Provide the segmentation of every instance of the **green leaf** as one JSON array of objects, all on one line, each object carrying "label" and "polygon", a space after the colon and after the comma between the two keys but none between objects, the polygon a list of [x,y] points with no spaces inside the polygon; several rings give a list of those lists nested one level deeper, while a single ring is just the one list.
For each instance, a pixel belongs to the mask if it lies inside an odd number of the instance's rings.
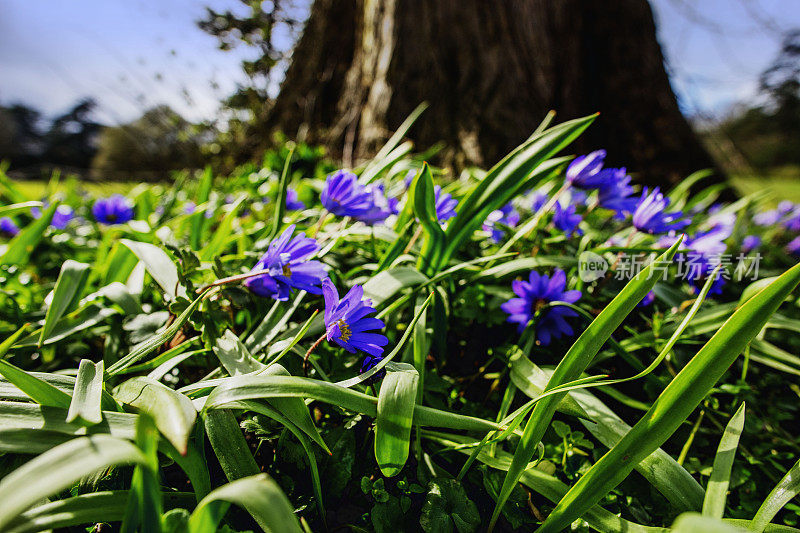
[{"label": "green leaf", "polygon": [[3,377],[22,391],[28,396],[36,402],[42,405],[56,407],[69,408],[71,400],[70,396],[61,390],[45,381],[34,376],[20,369],[4,360],[0,360],[0,373]]},{"label": "green leaf", "polygon": [[772,314],[800,281],[800,265],[796,265],[741,306],[677,375],[634,427],[574,485],[549,516],[541,528],[541,532],[560,531],[622,481],[639,462],[662,444],[686,419],[750,342],[761,330]]},{"label": "green leaf", "polygon": [[90,265],[67,259],[62,266],[52,294],[52,298],[46,314],[44,324],[40,331],[39,346],[40,348],[55,327],[58,320],[66,313],[74,309],[80,297],[89,274]]},{"label": "green leaf", "polygon": [[216,257],[223,252],[233,232],[233,226],[239,209],[246,198],[241,195],[230,207],[230,209],[221,221],[209,242],[201,250],[199,254],[201,261],[211,261]]},{"label": "green leaf", "polygon": [[378,397],[377,414],[374,446],[376,460],[384,476],[392,477],[400,473],[408,457],[413,414],[416,402],[419,377],[417,370],[411,365],[404,363],[391,363],[387,367],[387,373],[382,382]]},{"label": "green leaf", "polygon": [[161,533],[161,519],[162,509],[161,492],[157,474],[159,466],[157,453],[159,436],[152,418],[146,414],[138,417],[135,443],[147,458],[147,464],[137,464],[134,470],[131,483],[131,492],[120,530],[121,533],[134,533],[138,531],[144,531],[156,533]]},{"label": "green leaf", "polygon": [[213,351],[226,371],[232,376],[242,375],[260,371],[268,367],[255,359],[236,335],[228,328],[221,337],[217,339]]},{"label": "green leaf", "polygon": [[227,478],[231,481],[258,474],[260,470],[243,436],[235,417],[229,409],[215,409],[203,412],[204,421],[207,437]]},{"label": "green leaf", "polygon": [[278,187],[278,196],[276,200],[275,211],[273,217],[273,224],[268,238],[271,240],[278,236],[282,228],[286,205],[287,192],[289,181],[289,169],[291,164],[291,160],[294,153],[294,146],[289,151],[284,164]]},{"label": "green leaf", "polygon": [[170,299],[174,299],[178,296],[186,297],[186,291],[184,287],[180,285],[177,268],[173,261],[163,249],[157,246],[152,244],[125,239],[122,238],[120,242],[130,249],[139,259],[144,264],[147,271]]},{"label": "green leaf", "polygon": [[[680,237],[677,242],[635,276],[595,319],[578,338],[558,365],[548,382],[545,392],[579,378],[607,340],[636,306],[652,288],[660,276],[655,274],[654,268],[670,262],[682,242]],[[502,508],[526,466],[533,456],[535,450],[546,430],[558,405],[567,392],[547,396],[534,406],[497,501],[489,529],[493,528]]]},{"label": "green leaf", "polygon": [[[71,435],[86,434],[86,427],[76,422],[66,422],[67,408],[46,407],[36,404],[0,401],[0,428],[7,430],[17,429],[46,430]],[[109,433],[115,437],[132,440],[135,434],[135,424],[139,415],[109,411],[103,411],[103,421],[99,424],[92,427],[92,431]]]},{"label": "green leaf", "polygon": [[189,533],[214,533],[227,507],[226,502],[234,503],[246,509],[265,530],[276,532],[302,532],[299,523],[293,512],[293,507],[277,484],[265,474],[259,474],[231,482],[212,491],[200,502],[189,519]]},{"label": "green leaf", "polygon": [[452,479],[433,479],[428,486],[428,491],[420,515],[420,528],[427,533],[449,533],[455,531],[462,533],[473,533],[478,530],[481,521],[477,506],[470,499],[459,481]]},{"label": "green leaf", "polygon": [[[53,329],[48,335],[43,344],[50,345],[78,332],[83,331],[99,324],[106,320],[106,319],[119,313],[116,309],[108,307],[104,307],[97,304],[89,304],[84,307],[80,308],[75,311],[64,316],[56,323]],[[37,346],[41,337],[41,328],[20,340],[18,347],[33,347]]]},{"label": "green leaf", "polygon": [[445,248],[446,236],[440,225],[436,211],[434,186],[431,173],[428,164],[424,163],[422,169],[412,184],[409,194],[414,193],[409,199],[413,201],[412,209],[425,231],[425,235],[418,263],[419,270],[428,275],[432,275]]},{"label": "green leaf", "polygon": [[[298,397],[311,398],[374,417],[377,415],[377,398],[335,384],[312,379],[292,376],[253,376],[249,375],[224,379],[212,392],[206,400],[205,409],[211,413],[216,409],[225,407],[232,402],[256,399]],[[418,405],[414,409],[414,424],[428,426],[484,432],[500,428],[496,423],[482,419],[434,409]]]},{"label": "green leaf", "polygon": [[79,418],[89,424],[99,424],[102,420],[101,405],[102,399],[104,364],[102,360],[96,363],[83,358],[80,362],[72,396],[67,415],[66,421],[71,422]]},{"label": "green leaf", "polygon": [[[32,533],[100,522],[117,522],[123,518],[130,491],[121,490],[119,491],[104,491],[89,493],[44,504],[27,511],[11,523],[6,533]],[[164,496],[166,508],[181,507],[191,507],[195,501],[192,493],[166,493]]]},{"label": "green leaf", "polygon": [[689,513],[680,514],[671,527],[671,533],[745,533],[751,530],[745,528],[741,528],[725,522],[719,518],[707,516],[697,513]]},{"label": "green leaf", "polygon": [[24,228],[14,237],[13,237],[0,257],[0,265],[24,265],[29,263],[30,257],[35,248],[41,240],[50,223],[59,204],[55,202],[43,212],[41,217],[35,220]]},{"label": "green leaf", "polygon": [[413,267],[401,266],[383,271],[372,277],[363,285],[364,293],[364,297],[372,299],[374,304],[377,305],[389,299],[403,289],[420,285],[429,281],[429,278]]},{"label": "green leaf", "polygon": [[165,437],[181,454],[185,454],[187,450],[188,440],[195,422],[197,413],[190,399],[178,392],[150,378],[144,377],[134,377],[119,385],[114,391],[114,397],[119,401],[149,415],[153,418],[158,429]]},{"label": "green leaf", "polygon": [[40,208],[43,207],[43,203],[38,201],[27,201],[4,206],[0,206],[0,217],[9,217],[21,213],[29,213],[32,207]]},{"label": "green leaf", "polygon": [[762,532],[782,508],[797,495],[800,494],[800,460],[794,464],[780,481],[768,495],[759,508],[753,520],[751,529],[758,533]]},{"label": "green leaf", "polygon": [[712,473],[708,483],[704,500],[702,514],[710,517],[719,519],[723,518],[728,488],[730,483],[731,471],[736,452],[743,429],[745,420],[745,406],[743,402],[727,425],[718,447],[714,460]]},{"label": "green leaf", "polygon": [[[207,219],[205,210],[198,209],[197,212],[193,213],[190,218],[191,223],[190,236],[190,245],[193,250],[199,250],[203,241],[204,230],[208,219]],[[199,184],[195,201],[198,206],[205,204],[208,202],[214,179],[211,166],[206,166]]]},{"label": "green leaf", "polygon": [[95,435],[88,437],[77,438],[56,447],[36,457],[4,477],[0,482],[0,501],[4,502],[0,508],[0,530],[4,530],[11,521],[32,506],[43,499],[67,489],[84,477],[101,469],[116,465],[134,463],[148,466],[148,460],[136,446],[130,442],[106,435]]}]

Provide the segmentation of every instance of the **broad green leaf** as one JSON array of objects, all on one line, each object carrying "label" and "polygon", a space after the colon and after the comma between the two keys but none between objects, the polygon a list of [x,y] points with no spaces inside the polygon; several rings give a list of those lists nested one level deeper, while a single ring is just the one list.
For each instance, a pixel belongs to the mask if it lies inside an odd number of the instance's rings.
[{"label": "broad green leaf", "polygon": [[[612,334],[621,324],[627,316],[652,288],[660,277],[653,268],[670,262],[682,242],[680,238],[673,246],[647,266],[625,286],[622,290],[595,319],[578,338],[558,365],[548,382],[545,392],[579,378]],[[526,466],[533,456],[535,449],[549,425],[556,408],[566,392],[545,397],[534,406],[500,493],[492,518],[489,529],[493,528],[502,508]]]},{"label": "broad green leaf", "polygon": [[478,530],[481,520],[477,506],[468,496],[461,483],[456,479],[433,479],[428,485],[428,492],[420,513],[420,527],[427,533],[442,533],[456,530],[460,533],[473,533]]},{"label": "broad green leaf", "polygon": [[560,531],[622,481],[639,462],[666,441],[702,400],[754,337],[759,333],[772,314],[800,281],[800,265],[796,265],[741,306],[677,375],[634,427],[574,485],[548,517],[541,529],[542,533],[550,531]]},{"label": "broad green leaf", "polygon": [[378,397],[376,424],[374,446],[376,460],[384,476],[392,477],[400,473],[408,457],[413,414],[416,402],[419,377],[417,370],[411,365],[404,363],[393,363],[386,366],[387,372],[382,382]]},{"label": "broad green leaf", "polygon": [[101,405],[102,401],[104,364],[102,360],[95,364],[91,360],[81,359],[79,366],[78,373],[67,415],[66,421],[71,422],[79,418],[89,424],[99,424],[102,420]]},{"label": "broad green leaf", "polygon": [[152,244],[122,238],[120,242],[130,249],[139,259],[144,264],[147,271],[170,299],[174,299],[178,296],[186,296],[186,291],[184,287],[180,285],[177,268],[173,261],[163,249]]},{"label": "broad green leaf", "polygon": [[55,202],[43,212],[41,217],[35,220],[19,232],[16,236],[11,239],[2,255],[0,255],[0,265],[25,265],[29,263],[30,256],[43,237],[59,204]]},{"label": "broad green leaf", "polygon": [[48,307],[44,323],[40,331],[39,346],[41,347],[55,327],[58,320],[66,313],[72,310],[79,300],[89,274],[90,265],[67,259],[63,264],[52,294],[52,299]]},{"label": "broad green leaf", "polygon": [[770,522],[785,505],[800,493],[800,460],[794,464],[780,481],[768,495],[759,508],[753,520],[751,529],[758,533],[763,532]]},{"label": "broad green leaf", "polygon": [[723,518],[728,488],[730,483],[731,471],[736,452],[743,429],[745,420],[745,406],[743,402],[727,425],[718,447],[714,460],[712,473],[708,483],[704,500],[702,514],[710,517],[719,519]]},{"label": "broad green leaf", "polygon": [[60,445],[34,458],[4,477],[0,482],[0,499],[3,503],[0,507],[0,530],[4,530],[19,515],[43,499],[67,489],[84,477],[101,469],[115,465],[135,463],[148,466],[147,459],[135,445],[127,441],[106,435],[96,435],[75,439]]},{"label": "broad green leaf", "polygon": [[191,401],[185,396],[161,383],[146,377],[139,376],[129,379],[114,389],[114,397],[119,401],[149,415],[153,418],[158,429],[173,446],[182,454],[186,453],[188,440],[196,419],[196,411]]},{"label": "broad green leaf", "polygon": [[233,481],[212,491],[199,503],[189,519],[189,533],[214,533],[227,508],[227,502],[234,503],[246,509],[265,530],[276,532],[294,532],[301,533],[301,529],[292,506],[279,486],[265,474],[258,474]]},{"label": "broad green leaf", "polygon": [[229,409],[215,409],[204,412],[203,416],[206,433],[222,469],[229,481],[235,480],[258,474],[260,470],[243,436],[237,420]]},{"label": "broad green leaf", "polygon": [[415,179],[409,192],[409,201],[413,201],[412,206],[414,213],[424,229],[425,233],[423,240],[422,249],[419,256],[418,265],[419,270],[428,275],[432,275],[439,263],[441,255],[445,251],[446,236],[440,225],[436,211],[434,186],[429,166],[425,162],[421,171]]},{"label": "broad green leaf", "polygon": [[267,368],[264,364],[255,359],[236,335],[229,328],[216,342],[213,351],[226,371],[232,376],[236,376],[261,371]]},{"label": "broad green leaf", "polygon": [[[48,335],[43,344],[50,345],[78,332],[83,331],[104,322],[106,319],[119,313],[116,309],[109,307],[104,307],[97,304],[89,304],[84,307],[78,309],[62,317],[55,325],[53,329]],[[31,334],[20,340],[18,347],[33,347],[37,346],[41,337],[41,328],[35,331]]]},{"label": "broad green leaf", "polygon": [[364,297],[372,299],[374,304],[377,305],[389,299],[403,289],[420,285],[429,281],[429,278],[420,272],[416,268],[410,267],[400,266],[383,271],[372,277],[364,284]]},{"label": "broad green leaf", "polygon": [[683,513],[674,522],[671,529],[671,533],[746,533],[751,530],[745,528],[741,528],[726,522],[716,517],[707,516],[697,513]]},{"label": "broad green leaf", "polygon": [[[122,520],[129,495],[129,491],[121,490],[119,491],[102,491],[84,494],[44,504],[26,511],[9,525],[6,533],[33,533],[41,531],[52,530],[102,522],[116,522]],[[196,501],[191,493],[164,493],[164,500],[165,508],[185,507],[190,508]]]},{"label": "broad green leaf", "polygon": [[[67,408],[45,407],[37,404],[17,402],[0,401],[0,428],[9,430],[16,429],[45,430],[72,435],[78,435],[85,434],[87,430],[85,426],[76,422],[66,422]],[[103,422],[92,427],[91,432],[106,432],[116,437],[132,440],[135,434],[135,423],[139,415],[109,411],[103,411]]]},{"label": "broad green leaf", "polygon": [[[312,379],[289,376],[251,376],[250,375],[224,379],[207,398],[205,409],[212,413],[214,409],[223,408],[231,402],[256,399],[298,397],[311,398],[328,403],[373,417],[377,416],[377,398],[334,384]],[[500,427],[494,422],[417,405],[414,410],[414,423],[423,426],[427,426],[485,432]]]},{"label": "broad green leaf", "polygon": [[20,369],[4,360],[0,359],[0,375],[22,391],[33,400],[41,405],[55,407],[68,408],[71,400],[70,396],[61,390],[45,381],[38,378]]}]

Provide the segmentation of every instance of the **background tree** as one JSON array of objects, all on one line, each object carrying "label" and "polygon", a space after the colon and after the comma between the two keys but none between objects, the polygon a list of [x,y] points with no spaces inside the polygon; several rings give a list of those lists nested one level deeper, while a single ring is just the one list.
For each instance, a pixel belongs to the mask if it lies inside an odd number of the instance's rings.
[{"label": "background tree", "polygon": [[200,168],[204,163],[201,146],[205,140],[195,127],[166,105],[162,105],[148,110],[138,119],[128,124],[103,128],[99,136],[97,153],[92,164],[92,170],[104,178],[113,178],[121,174],[127,177],[136,176],[145,179],[165,179],[165,171],[188,168]]},{"label": "background tree", "polygon": [[43,137],[45,148],[42,156],[43,161],[53,165],[75,167],[79,169],[88,169],[96,151],[98,136],[102,126],[91,118],[97,104],[92,98],[86,98],[76,103],[68,112],[54,119],[49,130]]},{"label": "background tree", "polygon": [[422,100],[431,105],[409,134],[424,148],[442,140],[448,148],[442,152],[442,162],[458,166],[469,164],[491,165],[529,135],[550,108],[558,111],[560,121],[600,111],[600,118],[581,139],[575,149],[607,148],[611,163],[626,165],[646,183],[665,184],[713,163],[680,112],[666,73],[651,10],[646,0],[603,2],[596,0],[509,0],[490,2],[478,0],[315,0],[277,97],[263,118],[254,116],[259,141],[269,143],[269,132],[279,130],[305,141],[322,142],[347,161],[369,156]]}]

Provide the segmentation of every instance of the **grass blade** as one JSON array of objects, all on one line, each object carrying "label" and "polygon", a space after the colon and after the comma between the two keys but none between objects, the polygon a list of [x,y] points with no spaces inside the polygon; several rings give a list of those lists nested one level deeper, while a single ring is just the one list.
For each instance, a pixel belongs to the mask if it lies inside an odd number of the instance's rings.
[{"label": "grass blade", "polygon": [[121,243],[131,250],[145,266],[147,271],[170,299],[174,299],[177,296],[186,296],[186,291],[184,287],[180,285],[177,268],[173,261],[165,251],[156,245],[127,239],[121,239]]},{"label": "grass blade", "polygon": [[18,388],[36,402],[44,406],[59,407],[66,409],[70,407],[71,399],[69,395],[51,384],[28,373],[20,369],[4,360],[0,360],[0,375]]},{"label": "grass blade", "polygon": [[723,518],[728,488],[730,483],[731,471],[739,440],[743,430],[745,419],[745,406],[743,402],[727,425],[718,447],[714,460],[712,473],[708,483],[703,504],[702,514],[708,516],[719,519]]},{"label": "grass blade", "polygon": [[[578,378],[606,342],[627,316],[652,288],[660,276],[654,274],[654,268],[672,260],[682,241],[678,239],[676,243],[634,277],[585,330],[575,342],[559,364],[548,382],[545,392]],[[498,498],[489,528],[490,532],[499,516],[501,510],[522,473],[531,459],[537,446],[549,425],[556,408],[567,392],[563,392],[546,397],[537,403],[531,414]]]},{"label": "grass blade", "polygon": [[40,348],[55,327],[57,321],[66,313],[73,309],[79,300],[89,274],[90,265],[67,259],[62,266],[53,291],[52,300],[48,308],[43,326],[42,326],[38,343]]},{"label": "grass blade", "polygon": [[7,475],[0,482],[0,501],[4,502],[0,508],[0,530],[4,530],[9,523],[24,511],[43,499],[68,488],[85,476],[103,468],[120,464],[134,463],[148,466],[148,461],[142,452],[133,444],[127,441],[105,435],[95,435],[90,437],[77,438],[54,448],[38,456]]},{"label": "grass blade", "polygon": [[740,307],[671,382],[647,412],[628,433],[579,480],[555,508],[540,529],[540,533],[560,531],[624,479],[639,462],[666,441],[702,400],[748,344],[761,330],[772,314],[800,281],[800,265],[796,265]]},{"label": "grass blade", "polygon": [[800,493],[800,460],[793,465],[782,479],[773,489],[764,501],[758,510],[753,520],[751,529],[759,533],[765,530],[768,524],[783,507],[796,496]]},{"label": "grass blade", "polygon": [[28,263],[31,254],[42,238],[49,225],[59,204],[54,202],[48,209],[44,210],[41,217],[35,220],[25,228],[9,242],[7,248],[0,258],[0,265],[24,265]]}]

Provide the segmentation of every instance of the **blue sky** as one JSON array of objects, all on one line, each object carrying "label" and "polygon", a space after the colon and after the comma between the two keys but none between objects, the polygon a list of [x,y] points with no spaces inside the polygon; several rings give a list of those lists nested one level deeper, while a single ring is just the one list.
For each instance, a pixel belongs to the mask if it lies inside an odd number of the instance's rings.
[{"label": "blue sky", "polygon": [[[241,48],[227,53],[217,49],[215,40],[198,29],[194,22],[204,15],[204,6],[242,10],[239,0],[0,0],[0,102],[22,101],[53,115],[68,109],[78,98],[91,94],[100,102],[98,118],[107,123],[118,123],[138,116],[144,108],[165,102],[191,120],[214,117],[220,99],[231,93],[244,78],[238,63],[251,52]],[[780,31],[800,26],[800,0],[651,0],[659,27],[659,39],[667,56],[672,82],[685,112],[718,116],[735,103],[751,100],[756,96],[758,76],[777,54]]]}]

